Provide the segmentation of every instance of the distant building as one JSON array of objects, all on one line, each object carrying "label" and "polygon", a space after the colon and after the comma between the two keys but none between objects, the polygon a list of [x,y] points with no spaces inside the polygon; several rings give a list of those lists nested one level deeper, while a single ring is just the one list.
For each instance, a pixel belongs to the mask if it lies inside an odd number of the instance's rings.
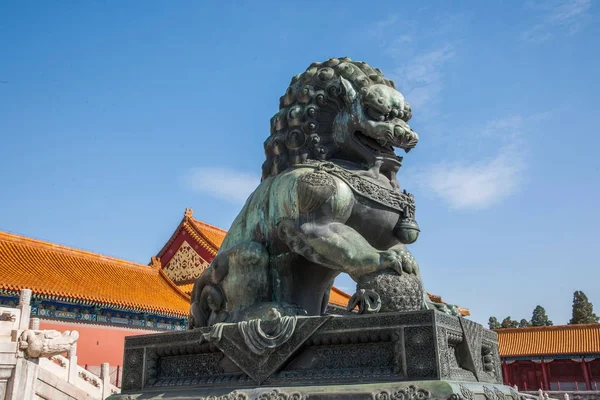
[{"label": "distant building", "polygon": [[562,391],[585,390],[598,390],[600,385],[600,324],[587,324],[585,325],[575,325],[540,327],[498,329],[499,347],[505,384],[511,385],[517,385],[520,390],[557,390]]},{"label": "distant building", "polygon": [[[122,364],[124,340],[126,336],[185,329],[193,283],[207,267],[217,253],[226,233],[224,230],[194,219],[192,209],[186,209],[183,218],[168,241],[148,265],[139,264],[9,233],[0,232],[0,305],[17,305],[20,289],[28,288],[32,290],[32,315],[41,319],[40,329],[79,330],[78,355],[80,364],[97,370],[103,361],[115,366]],[[328,313],[344,313],[350,296],[333,286],[330,293]],[[434,301],[443,302],[439,296],[430,295]],[[463,315],[470,315],[467,309],[459,309]]]}]

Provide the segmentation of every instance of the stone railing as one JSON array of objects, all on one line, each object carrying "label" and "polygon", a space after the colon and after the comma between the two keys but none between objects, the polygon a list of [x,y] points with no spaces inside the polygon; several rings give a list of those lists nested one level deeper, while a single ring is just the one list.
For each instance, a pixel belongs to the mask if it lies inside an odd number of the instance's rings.
[{"label": "stone railing", "polygon": [[61,379],[73,384],[78,388],[84,391],[93,397],[103,399],[112,394],[119,393],[120,389],[110,383],[109,367],[109,363],[103,363],[100,372],[99,376],[83,368],[79,365],[72,363],[69,358],[58,355],[47,359],[40,359],[40,367],[55,375]]},{"label": "stone railing", "polygon": [[[77,364],[77,333],[40,330],[39,319],[30,317],[31,290],[24,289],[21,293],[18,306],[14,308],[0,307],[0,400],[30,400],[42,398],[49,399],[102,400],[121,391],[110,383],[109,363],[103,363],[100,370],[100,376],[93,374]],[[60,355],[63,351],[67,352],[67,357]]]},{"label": "stone railing", "polygon": [[600,391],[586,391],[582,390],[578,391],[543,391],[539,390],[536,392],[532,391],[520,392],[527,394],[532,397],[535,397],[536,400],[554,399],[565,400],[600,400]]}]

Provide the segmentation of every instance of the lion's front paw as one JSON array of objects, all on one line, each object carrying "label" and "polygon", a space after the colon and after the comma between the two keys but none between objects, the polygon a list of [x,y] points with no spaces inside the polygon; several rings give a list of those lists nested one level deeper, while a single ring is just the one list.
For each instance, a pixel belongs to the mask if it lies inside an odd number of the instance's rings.
[{"label": "lion's front paw", "polygon": [[403,273],[416,274],[417,270],[417,266],[416,261],[411,254],[406,251],[402,250],[388,250],[380,253],[380,261],[381,269],[391,269],[395,271],[401,276]]}]

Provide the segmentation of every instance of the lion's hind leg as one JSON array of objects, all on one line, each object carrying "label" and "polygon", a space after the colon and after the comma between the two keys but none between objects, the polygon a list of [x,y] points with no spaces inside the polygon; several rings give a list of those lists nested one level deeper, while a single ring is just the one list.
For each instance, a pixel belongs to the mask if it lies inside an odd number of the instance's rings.
[{"label": "lion's hind leg", "polygon": [[270,299],[269,270],[269,254],[262,244],[255,242],[244,242],[218,254],[210,265],[196,281],[192,294],[188,329],[192,329],[215,324],[221,322],[230,322],[232,314],[266,299]]}]

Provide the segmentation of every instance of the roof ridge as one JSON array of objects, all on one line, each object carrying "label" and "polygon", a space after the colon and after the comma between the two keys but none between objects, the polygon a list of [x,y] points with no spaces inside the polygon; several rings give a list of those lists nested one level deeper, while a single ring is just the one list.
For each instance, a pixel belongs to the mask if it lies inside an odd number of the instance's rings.
[{"label": "roof ridge", "polygon": [[192,217],[190,217],[191,220],[196,223],[207,226],[207,227],[215,229],[220,231],[224,233],[227,233],[227,230],[216,226],[216,225],[209,224],[203,221],[201,221]]},{"label": "roof ridge", "polygon": [[497,333],[510,332],[521,332],[551,330],[574,330],[583,329],[596,328],[600,330],[600,323],[590,323],[588,324],[571,324],[563,325],[541,326],[533,326],[517,328],[502,328],[494,329]]},{"label": "roof ridge", "polygon": [[126,267],[139,269],[150,272],[155,271],[147,265],[146,265],[102,254],[76,248],[26,236],[8,232],[0,231],[0,242],[3,241],[15,243],[19,243],[65,254],[82,257],[91,258],[96,260],[100,258],[104,261],[112,262]]},{"label": "roof ridge", "polygon": [[206,233],[202,231],[201,227],[197,225],[198,221],[191,219],[187,219],[183,221],[184,229],[187,228],[188,232],[199,236],[195,239],[203,242],[209,247],[210,247],[215,256],[219,252],[220,246],[218,245],[206,235]]}]

